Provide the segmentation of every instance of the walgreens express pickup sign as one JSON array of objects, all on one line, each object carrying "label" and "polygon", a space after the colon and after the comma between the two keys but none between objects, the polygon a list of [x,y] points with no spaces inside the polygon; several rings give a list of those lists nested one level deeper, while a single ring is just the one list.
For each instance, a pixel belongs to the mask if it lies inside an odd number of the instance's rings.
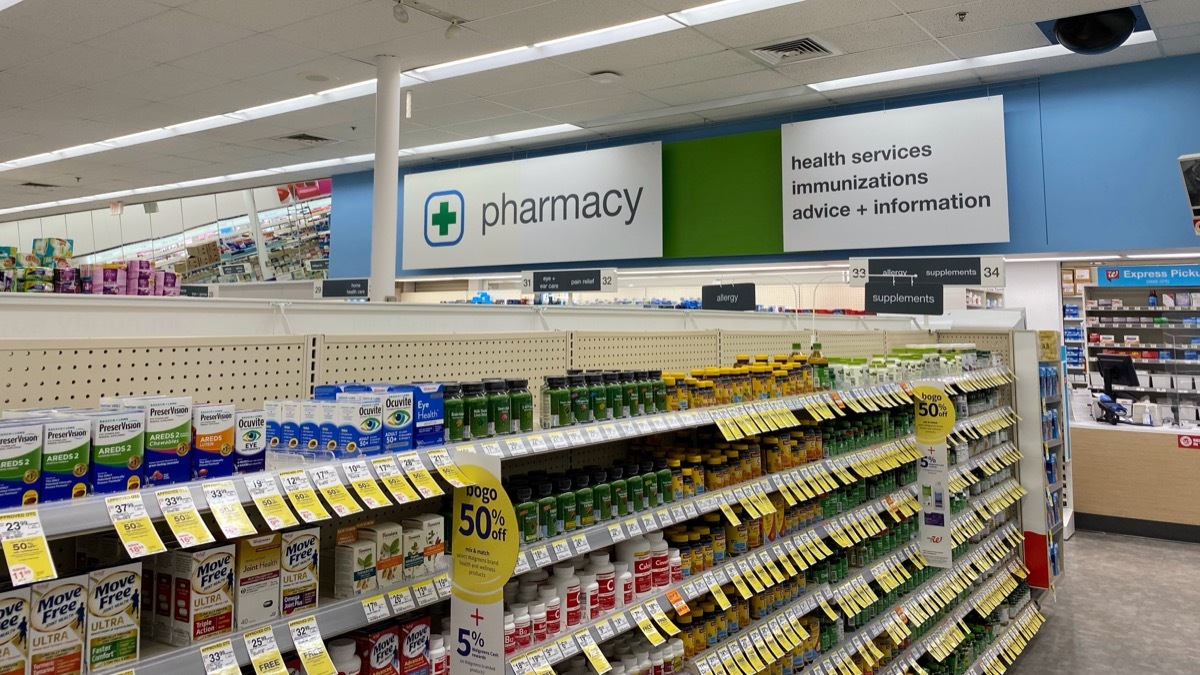
[{"label": "walgreens express pickup sign", "polygon": [[662,257],[662,165],[660,142],[409,175],[405,177],[402,231],[403,269],[431,269]]}]

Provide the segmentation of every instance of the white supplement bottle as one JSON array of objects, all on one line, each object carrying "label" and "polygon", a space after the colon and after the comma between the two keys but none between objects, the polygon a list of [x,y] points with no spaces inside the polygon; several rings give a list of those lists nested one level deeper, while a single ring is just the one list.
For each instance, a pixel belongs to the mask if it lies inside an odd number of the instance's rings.
[{"label": "white supplement bottle", "polygon": [[539,588],[539,599],[541,603],[545,608],[546,616],[546,632],[548,638],[556,638],[563,630],[561,611],[561,603],[556,586],[550,585],[546,585]]},{"label": "white supplement bottle", "polygon": [[430,637],[429,658],[431,669],[431,675],[449,675],[449,655],[444,645],[443,635],[435,634]]},{"label": "white supplement bottle", "polygon": [[580,580],[575,574],[574,564],[567,563],[553,567],[553,581],[557,589],[559,598],[562,602],[563,625],[568,630],[580,625],[582,618],[580,610]]},{"label": "white supplement bottle", "polygon": [[539,602],[531,605],[530,608],[531,628],[532,640],[534,644],[539,644],[546,641],[548,637],[547,628],[547,614],[545,604]]},{"label": "white supplement bottle", "polygon": [[516,628],[513,614],[510,612],[504,612],[504,647],[506,656],[511,655],[517,651],[516,636]]},{"label": "white supplement bottle", "polygon": [[348,639],[338,639],[330,641],[327,646],[330,657],[339,675],[359,675],[362,665],[362,658],[356,654],[356,641]]},{"label": "white supplement bottle", "polygon": [[601,612],[607,612],[612,610],[616,607],[615,600],[616,588],[615,567],[610,561],[609,552],[597,552],[590,555],[591,571],[595,573],[597,582],[599,586],[599,601]]},{"label": "white supplement bottle", "polygon": [[630,605],[634,602],[635,596],[635,586],[633,576],[629,570],[630,564],[623,562],[614,563],[615,587],[615,593],[614,598],[616,603],[616,607],[625,607]]},{"label": "white supplement bottle", "polygon": [[514,616],[515,634],[515,639],[518,650],[528,648],[531,644],[531,618],[529,613],[528,606],[522,603],[516,603],[510,607]]}]

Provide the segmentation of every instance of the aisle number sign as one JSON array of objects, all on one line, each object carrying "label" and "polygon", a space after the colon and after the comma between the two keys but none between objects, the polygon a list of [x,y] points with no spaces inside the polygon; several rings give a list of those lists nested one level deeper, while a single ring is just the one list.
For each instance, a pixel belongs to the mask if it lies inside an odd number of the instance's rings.
[{"label": "aisle number sign", "polygon": [[56,579],[57,574],[41,524],[36,510],[23,511],[0,514],[0,541],[13,585],[18,586]]},{"label": "aisle number sign", "polygon": [[920,459],[918,465],[918,487],[921,506],[920,535],[920,551],[934,567],[944,568],[952,566],[951,508],[949,495],[950,471],[949,472],[947,437],[954,429],[956,418],[954,404],[939,381],[927,381],[917,384],[913,392],[915,415],[914,424],[915,438],[920,450]]}]

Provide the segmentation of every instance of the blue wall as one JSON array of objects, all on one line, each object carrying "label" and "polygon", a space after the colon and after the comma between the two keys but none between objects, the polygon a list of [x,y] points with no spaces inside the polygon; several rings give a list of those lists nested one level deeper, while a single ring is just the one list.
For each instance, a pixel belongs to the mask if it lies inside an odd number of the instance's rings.
[{"label": "blue wall", "polygon": [[[773,255],[720,259],[725,262],[825,259],[849,254],[876,255],[1026,253],[1200,246],[1200,240],[1192,233],[1191,220],[1176,161],[1177,156],[1200,151],[1200,54],[1043,77],[1037,80],[895,98],[725,124],[431,164],[401,171],[401,213],[403,209],[403,174],[657,140],[667,143],[774,128],[789,122],[990,95],[1004,95],[1011,241],[1006,244]],[[331,276],[362,277],[369,273],[372,172],[334,176],[331,221]],[[640,263],[693,264],[716,261],[712,259],[668,259]],[[420,270],[402,270],[397,250],[397,276],[417,274]],[[763,160],[778,163],[778,153]],[[628,260],[622,266],[639,264]]]}]

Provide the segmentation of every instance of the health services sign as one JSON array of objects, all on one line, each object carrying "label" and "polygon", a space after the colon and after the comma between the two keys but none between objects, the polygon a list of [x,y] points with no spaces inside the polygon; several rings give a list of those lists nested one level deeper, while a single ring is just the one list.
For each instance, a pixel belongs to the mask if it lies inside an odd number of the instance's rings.
[{"label": "health services sign", "polygon": [[1173,286],[1177,285],[1200,286],[1200,265],[1159,265],[1150,266],[1100,267],[1098,275],[1098,285],[1103,286]]},{"label": "health services sign", "polygon": [[410,175],[404,179],[403,241],[403,269],[432,269],[662,257],[662,159],[660,142],[629,146]]},{"label": "health services sign", "polygon": [[1009,242],[1009,220],[1003,100],[997,96],[801,122],[782,126],[783,234],[785,251],[842,250],[865,246],[880,248]]}]

